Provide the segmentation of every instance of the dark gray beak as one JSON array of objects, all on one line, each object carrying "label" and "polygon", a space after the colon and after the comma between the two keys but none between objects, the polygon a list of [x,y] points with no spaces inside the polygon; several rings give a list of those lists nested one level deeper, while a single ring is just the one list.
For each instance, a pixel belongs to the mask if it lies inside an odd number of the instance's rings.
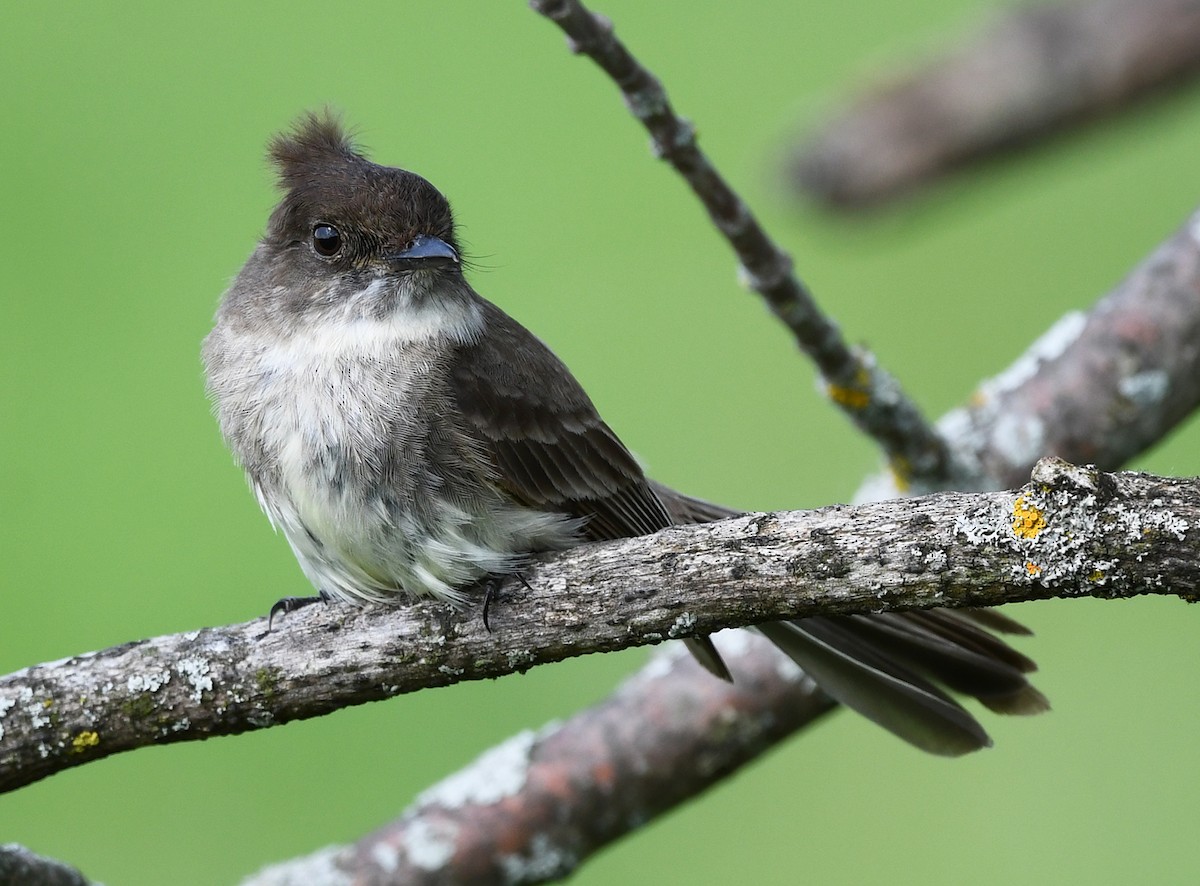
[{"label": "dark gray beak", "polygon": [[405,249],[391,253],[385,256],[387,263],[397,270],[413,270],[430,269],[459,264],[459,257],[455,249],[438,237],[427,235],[418,235]]}]

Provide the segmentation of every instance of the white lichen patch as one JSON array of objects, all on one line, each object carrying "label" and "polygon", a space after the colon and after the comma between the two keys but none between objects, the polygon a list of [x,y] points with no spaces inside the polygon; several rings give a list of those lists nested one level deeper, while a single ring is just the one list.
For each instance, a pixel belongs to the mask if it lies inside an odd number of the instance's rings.
[{"label": "white lichen patch", "polygon": [[1000,374],[985,382],[979,389],[980,396],[990,398],[1020,387],[1037,374],[1042,364],[1057,359],[1078,339],[1086,326],[1087,318],[1083,312],[1073,311],[1064,315],[1030,346],[1013,364]]},{"label": "white lichen patch", "polygon": [[126,682],[126,688],[131,693],[149,692],[153,693],[158,691],[163,686],[169,683],[171,678],[170,670],[163,669],[142,674],[131,675]]},{"label": "white lichen patch", "polygon": [[1087,577],[1091,584],[1098,586],[1103,586],[1108,583],[1109,577],[1109,572],[1118,564],[1118,560],[1096,560],[1092,562],[1093,569],[1092,573]]},{"label": "white lichen patch", "polygon": [[528,852],[501,855],[498,859],[506,882],[515,884],[519,883],[542,882],[553,879],[558,879],[575,868],[579,860],[575,853],[556,844],[546,834],[535,834],[529,843]]},{"label": "white lichen patch", "polygon": [[[1005,568],[1010,580],[1087,593],[1099,586],[1118,586],[1132,580],[1147,588],[1161,584],[1161,576],[1133,574],[1125,566],[1143,558],[1140,552],[1167,538],[1184,542],[1192,528],[1188,521],[1159,498],[1149,503],[1126,503],[1116,496],[1115,481],[1090,466],[1078,467],[1053,459],[1040,461],[1032,474],[1034,482],[1011,501],[1009,514],[1002,504],[958,517],[955,529],[971,543],[983,545],[999,551],[1010,550],[1015,556]],[[1129,548],[1113,558],[1114,548]]]},{"label": "white lichen patch", "polygon": [[526,649],[512,649],[505,652],[506,661],[508,667],[515,669],[525,665],[532,665],[536,659],[532,652]]},{"label": "white lichen patch", "polygon": [[[445,820],[430,821],[426,819],[417,818],[404,829],[403,850],[409,861],[417,867],[430,872],[442,869],[453,857],[456,850],[459,828],[452,822]],[[375,858],[382,870],[390,872],[395,870],[398,864],[398,857],[393,856],[388,865],[384,858]]]},{"label": "white lichen patch", "polygon": [[671,626],[668,630],[668,636],[672,638],[677,638],[681,636],[687,636],[692,633],[696,623],[695,617],[689,612],[684,612],[676,618]]},{"label": "white lichen patch", "polygon": [[1134,542],[1141,540],[1146,534],[1154,532],[1164,533],[1180,541],[1185,539],[1187,531],[1190,527],[1187,520],[1170,510],[1162,507],[1162,499],[1156,499],[1151,506],[1162,509],[1143,512],[1119,506],[1114,510],[1128,540]]},{"label": "white lichen patch", "polygon": [[1153,406],[1161,402],[1168,392],[1170,379],[1168,374],[1162,370],[1147,370],[1121,379],[1118,383],[1118,390],[1120,394],[1140,407],[1144,408]]},{"label": "white lichen patch", "polygon": [[190,694],[191,700],[198,703],[202,700],[204,691],[212,692],[214,684],[210,672],[210,664],[206,659],[195,657],[180,660],[175,666],[175,672],[190,685],[192,690]]},{"label": "white lichen patch", "polygon": [[[13,699],[0,697],[0,720],[2,720],[9,710],[10,710],[16,706],[17,702]],[[3,725],[0,722],[0,740],[3,740],[5,732]]]},{"label": "white lichen patch", "polygon": [[442,664],[438,666],[437,670],[441,673],[448,676],[456,677],[460,676],[465,672],[464,668]]},{"label": "white lichen patch", "polygon": [[995,449],[1001,452],[1010,463],[1024,464],[1034,461],[1046,451],[1046,425],[1038,416],[1031,414],[1008,413],[997,416],[992,429],[990,442]]},{"label": "white lichen patch", "polygon": [[959,514],[955,516],[954,533],[963,537],[969,544],[978,546],[997,543],[1000,538],[1011,533],[1006,525],[1010,518],[1007,509],[991,508],[986,510]]},{"label": "white lichen patch", "polygon": [[28,717],[31,728],[40,729],[51,725],[52,721],[48,715],[49,707],[41,701],[37,700],[31,687],[25,686],[19,690],[19,700],[22,710]]},{"label": "white lichen patch", "polygon": [[469,804],[491,805],[520,791],[527,779],[531,751],[536,739],[535,733],[527,729],[484,753],[468,766],[421,793],[416,801],[418,805],[434,804],[451,809]]}]

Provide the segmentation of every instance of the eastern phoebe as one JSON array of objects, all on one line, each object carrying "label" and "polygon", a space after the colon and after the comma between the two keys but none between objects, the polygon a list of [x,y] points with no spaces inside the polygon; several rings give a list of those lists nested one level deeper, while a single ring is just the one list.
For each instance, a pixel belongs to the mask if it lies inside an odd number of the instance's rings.
[{"label": "eastern phoebe", "polygon": [[[482,580],[516,572],[531,552],[565,549],[584,542],[654,533],[673,524],[721,519],[736,512],[690,498],[649,480],[568,370],[538,338],[474,291],[465,278],[450,203],[417,174],[368,161],[332,116],[308,115],[269,145],[285,195],[269,220],[265,236],[225,295],[203,348],[209,388],[223,434],[274,527],[282,530],[319,597],[282,600],[271,613],[314,599],[378,605],[426,595],[461,606],[480,593]],[[1024,677],[1036,666],[991,633],[1029,633],[1017,623],[991,610],[935,610],[777,622],[759,628],[832,696],[927,752],[956,756],[991,743],[980,725],[940,687],[972,695],[994,711],[1025,714],[1047,709],[1046,700]],[[700,661],[720,678],[730,676],[708,637],[688,641]]]}]

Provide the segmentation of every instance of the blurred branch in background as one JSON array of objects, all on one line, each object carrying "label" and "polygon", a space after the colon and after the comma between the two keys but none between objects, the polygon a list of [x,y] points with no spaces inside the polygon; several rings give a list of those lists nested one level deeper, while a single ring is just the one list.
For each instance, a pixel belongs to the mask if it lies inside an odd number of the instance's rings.
[{"label": "blurred branch in background", "polygon": [[790,177],[798,190],[826,204],[850,208],[878,204],[920,186],[969,161],[988,156],[1103,113],[1111,113],[1166,86],[1180,83],[1200,72],[1200,3],[1195,0],[1081,0],[1067,3],[1028,6],[999,14],[998,20],[973,39],[909,73],[897,75],[859,96],[796,149],[790,161]]},{"label": "blurred branch in background", "polygon": [[17,844],[0,845],[0,884],[15,886],[90,886],[91,882],[77,870],[61,862],[41,856]]}]

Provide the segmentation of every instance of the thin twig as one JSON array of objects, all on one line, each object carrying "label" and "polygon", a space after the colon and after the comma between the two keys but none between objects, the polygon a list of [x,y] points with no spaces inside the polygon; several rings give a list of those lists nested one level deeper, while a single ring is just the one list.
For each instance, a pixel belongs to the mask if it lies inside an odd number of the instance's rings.
[{"label": "thin twig", "polygon": [[847,346],[836,324],[821,312],[810,292],[794,273],[791,258],[773,242],[744,203],[698,147],[693,127],[675,113],[660,81],[641,65],[615,36],[611,24],[573,0],[532,0],[531,7],[563,29],[574,52],[588,55],[619,87],[630,111],[651,135],[655,153],[673,166],[704,205],[714,225],[736,251],[746,284],[761,295],[822,373],[829,397],[867,434],[881,446],[896,472],[924,487],[943,488],[954,485],[959,472],[942,439],[900,387],[867,350]]}]

